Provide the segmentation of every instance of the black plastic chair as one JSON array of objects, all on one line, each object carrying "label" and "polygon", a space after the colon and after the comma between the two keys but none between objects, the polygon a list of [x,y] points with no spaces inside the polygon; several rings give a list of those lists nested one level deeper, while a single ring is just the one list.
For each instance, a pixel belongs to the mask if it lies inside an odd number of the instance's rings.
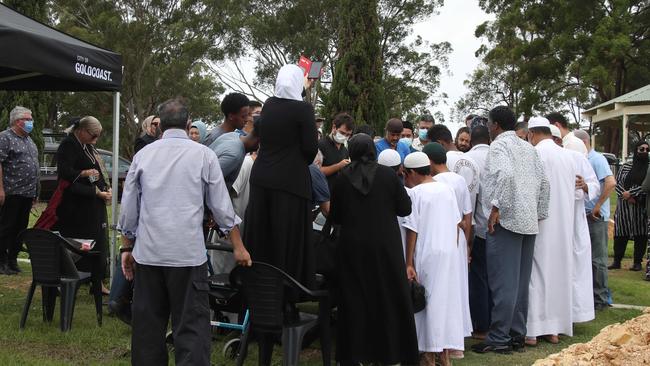
[{"label": "black plastic chair", "polygon": [[[36,229],[27,229],[20,233],[18,240],[26,245],[30,258],[32,269],[32,280],[20,320],[20,330],[24,328],[36,286],[41,286],[43,302],[43,321],[52,322],[57,294],[60,292],[61,302],[61,314],[60,327],[63,332],[71,330],[72,320],[77,292],[81,284],[91,283],[91,274],[77,271],[69,251],[82,256],[93,255],[99,255],[99,252],[79,250],[72,242],[48,230]],[[94,296],[98,325],[102,325],[102,296],[100,291],[94,291]]]},{"label": "black plastic chair", "polygon": [[[250,312],[250,331],[246,331],[242,340],[242,350],[237,359],[237,365],[242,365],[247,354],[248,341],[251,333],[256,333],[259,346],[259,365],[270,365],[273,348],[273,336],[282,333],[283,365],[298,365],[299,356],[305,334],[315,326],[319,326],[323,364],[329,366],[331,361],[330,312],[329,290],[310,290],[282,270],[269,264],[261,262],[253,262],[252,267],[237,267],[231,272],[230,283],[243,291],[246,304]],[[317,301],[319,305],[319,315],[315,316],[311,314],[301,313],[290,319],[284,319],[285,299],[285,294],[289,291],[293,291],[298,293],[302,301]]]}]

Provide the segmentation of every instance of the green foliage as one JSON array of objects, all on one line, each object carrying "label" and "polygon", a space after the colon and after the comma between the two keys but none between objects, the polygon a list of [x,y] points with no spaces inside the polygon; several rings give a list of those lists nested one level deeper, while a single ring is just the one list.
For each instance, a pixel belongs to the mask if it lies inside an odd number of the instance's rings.
[{"label": "green foliage", "polygon": [[[475,34],[488,42],[477,51],[477,56],[482,57],[484,64],[472,76],[467,86],[473,88],[457,107],[462,108],[491,108],[495,103],[508,104],[520,114],[528,116],[536,112],[543,112],[553,109],[574,109],[605,101],[650,83],[650,42],[647,31],[650,27],[650,3],[642,0],[616,0],[604,2],[595,0],[578,1],[560,0],[545,1],[527,0],[480,0],[480,6],[487,12],[496,15],[496,20],[478,25]],[[484,95],[490,90],[487,85],[492,85],[498,95]]]},{"label": "green foliage", "polygon": [[330,91],[328,110],[330,115],[340,111],[346,111],[350,112],[358,124],[370,124],[379,132],[382,128],[387,118],[386,103],[382,81],[383,70],[380,37],[377,12],[377,2],[373,0],[342,0],[340,3],[341,9],[346,9],[345,13],[340,15],[341,21],[338,33],[339,39],[338,49],[341,56],[336,62],[332,87]]},{"label": "green foliage", "polygon": [[[56,2],[54,9],[57,15],[57,27],[84,40],[100,45],[122,54],[124,70],[120,115],[121,127],[121,154],[129,156],[133,153],[133,141],[140,132],[139,121],[154,113],[157,105],[168,98],[185,97],[194,118],[202,118],[208,121],[217,120],[220,116],[217,96],[222,92],[220,85],[208,72],[205,62],[207,58],[221,58],[229,49],[227,40],[234,33],[221,22],[227,20],[235,2],[211,0],[171,1],[150,0],[146,1],[62,0]],[[102,93],[74,93],[65,98],[63,108],[65,115],[77,115],[94,114],[102,120],[105,132],[112,132],[112,99]],[[107,143],[111,138],[104,138],[102,142]]]},{"label": "green foliage", "polygon": [[[249,11],[241,16],[241,47],[237,55],[255,62],[256,80],[248,80],[236,61],[231,70],[218,64],[213,69],[221,82],[229,88],[246,94],[256,99],[263,100],[271,94],[277,72],[282,65],[296,62],[301,54],[313,60],[323,61],[325,67],[324,82],[317,85],[316,99],[319,112],[328,118],[337,111],[331,111],[330,82],[334,77],[336,62],[344,55],[339,48],[339,28],[349,14],[351,3],[335,0],[290,0],[270,2],[263,0],[247,0],[245,7]],[[442,0],[378,0],[376,6],[378,19],[380,52],[383,62],[381,83],[387,92],[383,95],[389,116],[415,115],[421,113],[424,106],[433,103],[432,96],[438,88],[440,70],[447,66],[447,56],[451,49],[448,43],[429,44],[418,37],[410,43],[406,42],[412,32],[412,27],[416,22],[426,19],[442,4]],[[354,21],[364,21],[363,17]]]}]

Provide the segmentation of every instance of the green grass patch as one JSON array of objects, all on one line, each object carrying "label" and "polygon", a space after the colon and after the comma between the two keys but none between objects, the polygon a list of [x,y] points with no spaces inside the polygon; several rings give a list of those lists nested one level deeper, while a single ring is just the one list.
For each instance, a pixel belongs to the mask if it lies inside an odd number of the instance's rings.
[{"label": "green grass patch", "polygon": [[[130,365],[130,328],[115,318],[104,315],[103,326],[99,327],[96,322],[93,299],[88,293],[88,286],[81,288],[78,295],[71,332],[61,333],[59,329],[59,314],[60,306],[57,302],[53,323],[43,323],[40,290],[35,293],[26,326],[22,331],[18,329],[19,319],[31,277],[29,264],[22,262],[23,273],[17,276],[0,276],[0,365]],[[607,325],[626,321],[640,314],[638,310],[616,309],[611,308],[597,313],[596,319],[590,322],[574,325],[574,337],[561,337],[560,345],[552,345],[541,341],[537,347],[528,347],[526,352],[509,355],[486,354],[481,356],[470,351],[470,346],[478,341],[466,340],[465,359],[453,361],[457,365],[530,365],[536,360],[558,352],[571,344],[588,341]],[[623,269],[609,272],[609,283],[615,303],[650,306],[650,282],[641,281],[643,274]],[[225,343],[225,335],[217,335],[212,345],[211,362],[216,365],[234,365],[234,361],[223,359],[222,350]],[[301,365],[321,365],[319,348],[317,343],[301,353]],[[246,365],[257,365],[256,344],[251,344]],[[282,363],[280,347],[276,346],[273,361],[274,366]],[[629,259],[624,259],[623,268],[628,268],[631,264]],[[631,258],[632,249],[630,244],[625,258]],[[45,204],[39,204],[37,216],[44,209]],[[30,216],[30,227],[36,220],[36,216]],[[615,205],[615,195],[611,203],[613,216]],[[314,307],[307,306],[305,310],[314,311]],[[170,353],[170,364],[173,364],[173,353]]]}]

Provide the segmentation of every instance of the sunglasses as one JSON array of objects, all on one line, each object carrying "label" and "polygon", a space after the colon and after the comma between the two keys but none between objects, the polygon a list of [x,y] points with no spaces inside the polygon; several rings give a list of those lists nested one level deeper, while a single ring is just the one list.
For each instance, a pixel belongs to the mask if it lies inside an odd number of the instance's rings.
[{"label": "sunglasses", "polygon": [[87,130],[86,132],[87,132],[90,137],[92,137],[92,139],[95,139],[99,137],[101,135],[99,134],[94,134]]}]

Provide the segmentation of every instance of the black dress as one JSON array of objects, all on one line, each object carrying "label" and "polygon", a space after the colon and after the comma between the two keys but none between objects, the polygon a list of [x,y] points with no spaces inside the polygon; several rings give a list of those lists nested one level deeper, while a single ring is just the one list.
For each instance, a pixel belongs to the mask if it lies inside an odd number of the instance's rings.
[{"label": "black dress", "polygon": [[337,360],[343,365],[363,363],[398,364],[413,365],[418,364],[418,347],[416,331],[397,216],[405,216],[411,213],[411,200],[392,169],[378,165],[370,192],[365,196],[355,189],[346,175],[340,174],[335,183],[331,205],[331,216],[333,223],[341,225],[337,256],[337,268],[339,283],[337,334]]},{"label": "black dress", "polygon": [[105,278],[107,254],[107,212],[105,202],[96,195],[96,188],[102,191],[107,191],[109,187],[101,173],[98,181],[92,182],[86,177],[80,177],[81,170],[94,169],[102,173],[101,161],[99,156],[91,145],[86,145],[85,149],[76,137],[71,132],[60,144],[56,155],[58,179],[62,179],[72,183],[64,191],[62,200],[57,208],[57,214],[58,220],[51,230],[58,231],[65,237],[95,240],[94,251],[99,251],[101,255],[84,257],[76,263],[79,270],[91,272],[95,284],[99,286],[98,280]]},{"label": "black dress", "polygon": [[134,146],[134,155],[140,150],[146,146],[147,145],[157,140],[156,139],[156,138],[148,134],[143,134],[145,135],[140,136],[135,139]]},{"label": "black dress", "polygon": [[253,261],[267,262],[282,269],[302,283],[309,286],[313,283],[315,270],[312,245],[310,241],[312,231],[310,219],[311,203],[311,180],[308,166],[312,163],[317,151],[317,135],[313,107],[307,102],[272,97],[267,100],[261,113],[261,121],[257,129],[260,140],[260,148],[251,172],[249,202],[245,216],[244,241]]}]

